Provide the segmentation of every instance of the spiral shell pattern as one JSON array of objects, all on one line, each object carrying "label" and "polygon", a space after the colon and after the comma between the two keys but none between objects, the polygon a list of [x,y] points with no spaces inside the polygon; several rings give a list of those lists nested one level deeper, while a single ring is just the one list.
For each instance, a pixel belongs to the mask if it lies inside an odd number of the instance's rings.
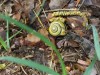
[{"label": "spiral shell pattern", "polygon": [[49,29],[50,34],[54,36],[65,35],[66,33],[65,25],[61,22],[59,21],[55,21],[51,23]]}]

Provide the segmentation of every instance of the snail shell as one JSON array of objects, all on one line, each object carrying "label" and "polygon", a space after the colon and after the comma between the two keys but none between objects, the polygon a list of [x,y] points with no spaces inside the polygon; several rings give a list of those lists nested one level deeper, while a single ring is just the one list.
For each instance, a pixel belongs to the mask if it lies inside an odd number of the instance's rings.
[{"label": "snail shell", "polygon": [[55,21],[51,23],[49,28],[49,32],[52,36],[56,36],[65,35],[66,33],[66,29],[64,23],[63,23],[60,21]]}]

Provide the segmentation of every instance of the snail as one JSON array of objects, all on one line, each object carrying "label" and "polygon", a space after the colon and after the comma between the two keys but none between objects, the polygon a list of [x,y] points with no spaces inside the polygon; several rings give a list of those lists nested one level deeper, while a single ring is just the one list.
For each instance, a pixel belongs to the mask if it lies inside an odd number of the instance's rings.
[{"label": "snail", "polygon": [[[67,32],[66,27],[64,23],[65,21],[65,18],[62,17],[69,16],[78,16],[82,17],[84,21],[83,21],[82,25],[88,29],[88,23],[87,14],[84,12],[78,11],[80,10],[76,10],[74,11],[63,11],[53,12],[52,15],[53,18],[49,19],[49,20],[51,23],[49,27],[49,33],[53,36],[57,36],[66,35],[66,30]],[[61,16],[61,17],[60,18],[60,16]]]},{"label": "snail", "polygon": [[[53,19],[54,21],[50,24],[49,29],[49,33],[53,36],[61,36],[66,34],[66,28],[64,24],[64,19],[62,18],[63,19],[59,18],[55,18]],[[51,21],[52,21],[52,20],[51,19]],[[61,22],[61,20],[62,20],[62,21]]]}]

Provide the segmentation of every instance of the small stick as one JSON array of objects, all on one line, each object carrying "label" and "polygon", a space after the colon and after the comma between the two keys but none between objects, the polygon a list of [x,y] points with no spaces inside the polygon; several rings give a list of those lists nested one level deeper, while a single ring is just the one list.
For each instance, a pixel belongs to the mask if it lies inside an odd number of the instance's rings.
[{"label": "small stick", "polygon": [[21,68],[25,75],[28,75],[22,66],[21,67]]},{"label": "small stick", "polygon": [[53,10],[45,10],[44,12],[46,13],[58,11],[68,11],[79,10],[77,9],[57,9]]},{"label": "small stick", "polygon": [[[38,17],[43,9],[44,5],[46,1],[47,0],[43,0],[42,5],[41,3],[41,7],[37,14]],[[33,22],[32,23],[34,22],[37,17],[36,16],[33,18]]]}]

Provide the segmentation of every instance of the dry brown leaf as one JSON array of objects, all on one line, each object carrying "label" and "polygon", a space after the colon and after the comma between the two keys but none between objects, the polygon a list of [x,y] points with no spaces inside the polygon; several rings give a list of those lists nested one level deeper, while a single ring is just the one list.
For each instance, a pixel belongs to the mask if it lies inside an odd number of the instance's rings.
[{"label": "dry brown leaf", "polygon": [[82,26],[82,20],[78,17],[68,17],[67,20],[70,25],[69,26],[73,29],[77,27],[78,26]]},{"label": "dry brown leaf", "polygon": [[48,31],[44,28],[42,28],[37,31],[43,35],[48,38]]},{"label": "dry brown leaf", "polygon": [[71,69],[71,67],[67,66],[66,67],[66,71],[68,71],[68,73]]},{"label": "dry brown leaf", "polygon": [[63,46],[64,46],[64,44],[66,40],[67,39],[63,39],[57,42],[57,47],[60,48]]},{"label": "dry brown leaf", "polygon": [[87,58],[86,59],[87,64],[90,64],[91,62],[91,60]]},{"label": "dry brown leaf", "polygon": [[40,38],[39,38],[32,34],[28,34],[26,38],[25,39],[26,42],[29,42],[30,45],[34,45],[39,42],[40,42]]},{"label": "dry brown leaf", "polygon": [[83,25],[82,21],[83,23],[82,19],[77,17],[74,18],[70,17],[72,18],[67,18],[67,22],[68,21],[70,25],[69,25],[77,34],[77,35],[81,36],[81,37],[85,35],[84,32],[83,28],[84,29]]},{"label": "dry brown leaf", "polygon": [[67,41],[66,39],[63,39],[57,42],[57,47],[60,48],[64,46],[64,47],[68,46],[75,47],[79,47],[79,45],[76,41],[72,40]]},{"label": "dry brown leaf", "polygon": [[21,16],[21,14],[19,13],[17,13],[13,15],[13,18],[17,20],[20,20]]},{"label": "dry brown leaf", "polygon": [[69,72],[69,75],[81,75],[81,72],[78,70],[73,70]]},{"label": "dry brown leaf", "polygon": [[77,63],[82,64],[80,65],[88,66],[90,63],[86,61],[79,59],[78,59]]},{"label": "dry brown leaf", "polygon": [[78,5],[79,4],[81,0],[77,0],[76,5],[77,7]]},{"label": "dry brown leaf", "polygon": [[86,68],[87,67],[79,64],[75,64],[75,67],[79,69],[77,70],[85,71]]},{"label": "dry brown leaf", "polygon": [[55,38],[51,36],[49,38],[52,43],[55,44]]},{"label": "dry brown leaf", "polygon": [[77,35],[81,36],[81,37],[85,35],[86,34],[82,31],[84,30],[80,30],[76,29],[74,30],[77,34]]},{"label": "dry brown leaf", "polygon": [[72,40],[69,40],[68,43],[69,46],[74,47],[79,47],[79,45],[76,41]]}]

